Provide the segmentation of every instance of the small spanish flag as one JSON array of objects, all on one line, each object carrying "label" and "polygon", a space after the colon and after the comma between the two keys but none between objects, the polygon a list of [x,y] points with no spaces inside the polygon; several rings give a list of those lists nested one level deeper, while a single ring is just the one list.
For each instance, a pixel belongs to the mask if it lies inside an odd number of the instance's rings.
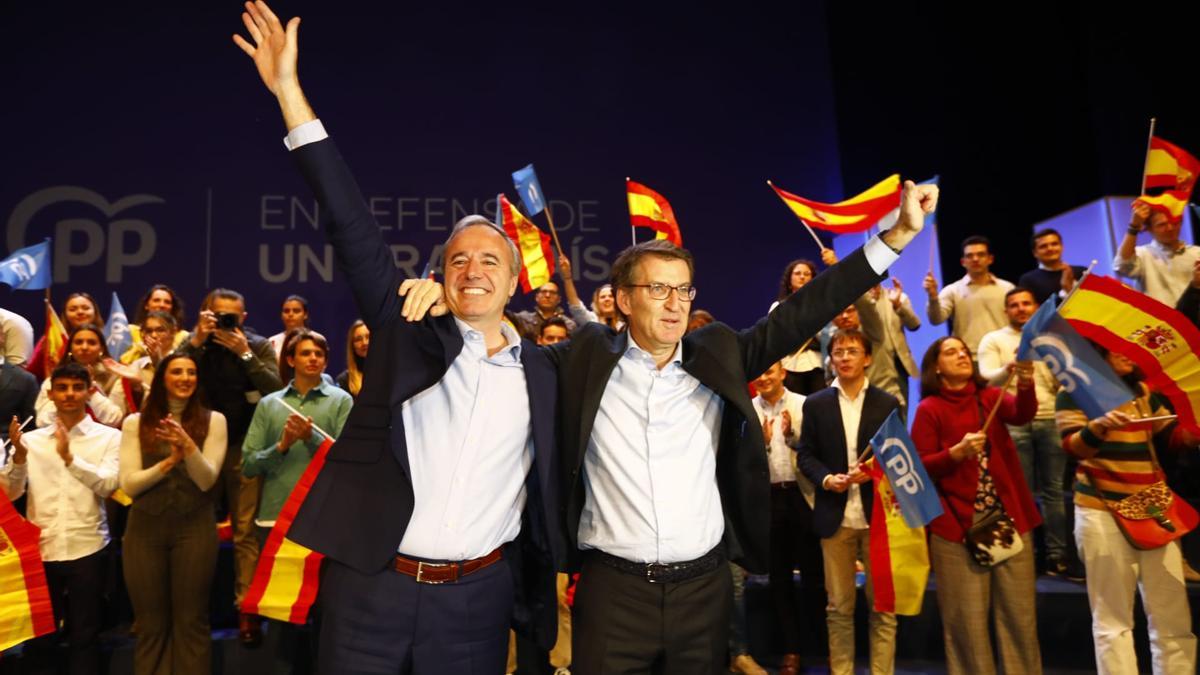
[{"label": "small spanish flag", "polygon": [[1147,386],[1169,397],[1181,427],[1200,434],[1200,331],[1180,312],[1109,277],[1089,273],[1077,286],[1075,291],[1059,309],[1059,313],[1080,335],[1132,360],[1144,372]]},{"label": "small spanish flag", "polygon": [[501,193],[497,198],[503,229],[517,246],[522,258],[520,281],[524,293],[528,293],[550,281],[554,266],[554,259],[550,237],[544,233],[509,202]]},{"label": "small spanish flag", "polygon": [[47,379],[53,371],[66,355],[67,349],[68,334],[57,313],[55,313],[50,302],[46,299],[45,303],[46,317],[45,340],[45,375]]},{"label": "small spanish flag", "polygon": [[910,616],[920,615],[922,609],[930,568],[930,564],[924,527],[911,527],[907,524],[887,478],[876,462],[871,461],[868,471],[874,478],[875,492],[870,524],[869,543],[870,570],[874,594],[874,611]]},{"label": "small spanish flag", "polygon": [[631,223],[634,227],[645,227],[656,231],[656,239],[666,239],[677,246],[682,247],[681,231],[669,202],[660,194],[646,186],[626,178],[627,194]]},{"label": "small spanish flag", "polygon": [[327,436],[315,453],[284,504],[261,552],[252,582],[242,602],[241,611],[296,624],[304,624],[317,595],[322,554],[302,546],[287,538],[288,530],[324,463],[333,440]]},{"label": "small spanish flag", "polygon": [[1149,153],[1146,158],[1144,184],[1146,189],[1163,188],[1162,192],[1152,196],[1143,195],[1136,200],[1147,204],[1153,209],[1163,212],[1174,222],[1179,221],[1182,217],[1184,207],[1190,200],[1197,176],[1200,172],[1200,160],[1181,148],[1159,137],[1151,137]]},{"label": "small spanish flag", "polygon": [[901,187],[899,174],[893,174],[862,193],[843,201],[832,204],[821,203],[803,198],[778,188],[769,180],[768,184],[799,219],[812,227],[840,234],[865,231],[900,205]]},{"label": "small spanish flag", "polygon": [[20,516],[4,493],[0,490],[0,652],[29,639],[54,632],[56,627],[53,611],[39,548],[40,529]]}]

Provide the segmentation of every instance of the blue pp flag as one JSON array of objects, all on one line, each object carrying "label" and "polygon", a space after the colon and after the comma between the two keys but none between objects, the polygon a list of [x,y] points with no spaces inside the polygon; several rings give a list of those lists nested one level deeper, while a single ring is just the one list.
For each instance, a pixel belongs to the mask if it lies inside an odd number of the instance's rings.
[{"label": "blue pp flag", "polygon": [[17,250],[0,262],[0,283],[7,284],[15,290],[40,290],[48,288],[52,282],[50,259],[50,239],[46,238],[43,242]]},{"label": "blue pp flag", "polygon": [[905,523],[911,528],[922,527],[944,513],[935,487],[927,473],[898,410],[894,409],[872,438],[871,445],[891,485]]},{"label": "blue pp flag", "polygon": [[105,329],[106,346],[113,358],[119,358],[132,344],[127,315],[120,302],[116,292],[113,292],[109,316]]},{"label": "blue pp flag", "polygon": [[1133,399],[1133,394],[1089,343],[1056,311],[1056,298],[1052,295],[1027,322],[1023,329],[1017,355],[1019,362],[1038,358],[1045,362],[1064,389],[1080,407],[1089,419],[1099,417]]},{"label": "blue pp flag", "polygon": [[545,207],[544,196],[540,187],[533,165],[529,164],[523,168],[513,172],[512,176],[516,190],[526,210],[527,214],[531,217],[541,212]]}]

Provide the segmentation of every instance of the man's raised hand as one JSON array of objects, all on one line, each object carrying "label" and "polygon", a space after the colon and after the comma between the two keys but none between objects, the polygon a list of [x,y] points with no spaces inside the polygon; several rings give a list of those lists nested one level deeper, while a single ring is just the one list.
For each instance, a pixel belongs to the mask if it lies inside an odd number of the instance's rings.
[{"label": "man's raised hand", "polygon": [[881,235],[885,242],[894,249],[901,249],[906,245],[923,229],[925,216],[935,211],[939,195],[938,186],[930,184],[916,184],[912,181],[904,181],[900,202],[900,214],[897,224]]},{"label": "man's raised hand", "polygon": [[404,318],[410,322],[422,320],[428,312],[429,316],[437,317],[446,314],[448,310],[443,298],[443,288],[441,284],[431,279],[406,279],[398,289],[398,295],[405,298],[401,313]]},{"label": "man's raised hand", "polygon": [[253,59],[260,76],[269,90],[278,97],[285,85],[298,84],[296,69],[298,54],[298,31],[300,17],[292,17],[285,28],[265,2],[246,2],[242,18],[254,45],[238,34],[233,35],[234,43]]}]

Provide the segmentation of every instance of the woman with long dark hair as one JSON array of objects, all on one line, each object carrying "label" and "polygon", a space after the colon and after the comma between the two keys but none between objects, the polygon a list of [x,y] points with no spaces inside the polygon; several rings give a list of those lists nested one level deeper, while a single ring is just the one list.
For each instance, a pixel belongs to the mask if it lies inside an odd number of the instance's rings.
[{"label": "woman with long dark hair", "polygon": [[[994,620],[996,645],[1004,672],[1036,675],[1042,671],[1036,626],[1035,585],[1036,578],[1031,531],[1041,522],[1005,424],[1027,424],[1038,410],[1031,363],[1016,362],[1017,396],[987,385],[978,372],[966,344],[957,337],[944,337],[932,343],[921,362],[921,400],[915,415],[911,436],[941,499],[943,514],[930,523],[930,552],[944,634],[947,669],[951,675],[990,675],[997,672],[988,617]],[[998,414],[984,428],[991,411],[998,404]]]},{"label": "woman with long dark hair", "polygon": [[[86,292],[74,292],[67,296],[60,314],[60,319],[67,333],[84,324],[104,325],[104,320],[100,312],[99,307],[94,298]],[[41,380],[47,378],[49,374],[46,362],[46,337],[44,334],[36,344],[32,354],[25,368]]]},{"label": "woman with long dark hair", "polygon": [[204,407],[196,394],[198,379],[194,360],[176,352],[161,360],[141,414],[130,415],[123,424],[120,463],[120,488],[133,499],[123,543],[124,574],[137,622],[134,671],[137,675],[166,674],[185,675],[207,673],[211,670],[209,611],[209,594],[217,557],[217,537],[214,519],[212,489],[225,456],[227,436],[225,416]]},{"label": "woman with long dark hair", "polygon": [[[787,390],[804,395],[810,394],[826,387],[825,374],[819,341],[813,338],[806,347],[783,358],[781,362],[786,372],[784,385]],[[817,273],[816,263],[806,259],[798,259],[792,261],[786,266],[782,275],[776,301],[770,307],[771,312],[779,304],[814,278]]]},{"label": "woman with long dark hair", "polygon": [[[1141,372],[1127,357],[1097,347],[1109,365],[1135,394],[1135,398],[1102,416],[1090,420],[1065,390],[1059,392],[1056,403],[1056,418],[1065,450],[1079,460],[1074,482],[1075,540],[1086,569],[1087,590],[1093,618],[1093,638],[1097,670],[1101,675],[1139,672],[1133,641],[1135,595],[1139,590],[1148,622],[1154,674],[1196,673],[1197,640],[1193,633],[1180,544],[1175,538],[1152,547],[1131,545],[1117,523],[1117,515],[1128,504],[1136,504],[1156,490],[1166,491],[1165,475],[1158,461],[1156,449],[1179,451],[1194,448],[1198,439],[1178,426],[1170,416],[1164,395],[1148,390]],[[1137,424],[1138,418],[1159,417],[1156,421]]]},{"label": "woman with long dark hair", "polygon": [[[67,342],[68,350],[65,360],[73,361],[87,368],[93,377],[87,403],[88,411],[99,423],[119,428],[128,408],[120,377],[104,366],[104,360],[109,358],[102,329],[95,324],[86,323],[79,325],[70,332]],[[55,404],[48,398],[52,379],[48,378],[42,382],[35,405],[38,427],[51,425],[56,418]],[[140,382],[134,384],[140,399]]]}]

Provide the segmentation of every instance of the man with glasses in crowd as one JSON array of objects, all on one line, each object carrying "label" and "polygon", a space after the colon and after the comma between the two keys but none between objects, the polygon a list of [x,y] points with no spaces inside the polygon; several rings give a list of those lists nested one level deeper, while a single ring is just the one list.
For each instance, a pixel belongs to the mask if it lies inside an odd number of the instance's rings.
[{"label": "man with glasses in crowd", "polygon": [[525,335],[531,339],[535,339],[541,335],[542,328],[547,321],[557,318],[565,323],[569,334],[575,330],[576,324],[562,309],[559,289],[557,284],[553,282],[547,282],[538,288],[535,294],[535,309],[513,313],[521,323],[518,328]]}]

